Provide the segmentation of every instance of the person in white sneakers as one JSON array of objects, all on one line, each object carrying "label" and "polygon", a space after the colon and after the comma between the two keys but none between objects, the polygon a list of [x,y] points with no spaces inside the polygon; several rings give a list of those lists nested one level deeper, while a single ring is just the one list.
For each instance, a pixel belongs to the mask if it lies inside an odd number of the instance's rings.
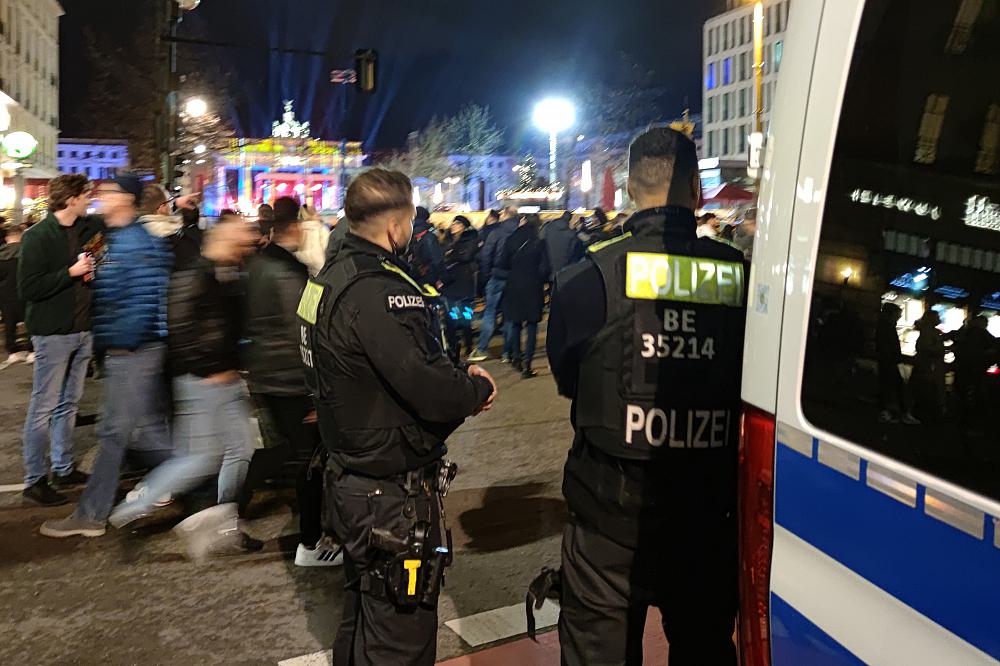
[{"label": "person in white sneakers", "polygon": [[6,243],[0,247],[0,316],[3,320],[5,350],[8,354],[7,358],[0,362],[0,371],[17,362],[33,362],[34,356],[29,341],[21,341],[17,334],[17,328],[24,318],[24,304],[17,294],[17,271],[21,250],[21,238],[25,229],[24,225],[5,225],[0,217],[0,227],[6,231]]}]

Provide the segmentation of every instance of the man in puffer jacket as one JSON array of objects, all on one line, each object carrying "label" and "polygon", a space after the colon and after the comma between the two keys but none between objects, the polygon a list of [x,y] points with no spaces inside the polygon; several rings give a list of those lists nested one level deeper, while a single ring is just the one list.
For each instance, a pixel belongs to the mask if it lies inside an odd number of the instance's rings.
[{"label": "man in puffer jacket", "polygon": [[79,535],[89,537],[102,536],[116,496],[121,467],[126,451],[130,449],[142,454],[143,462],[154,466],[171,456],[171,444],[164,379],[167,326],[167,291],[173,259],[167,241],[152,234],[136,220],[144,187],[136,176],[124,175],[100,187],[98,195],[108,232],[106,236],[107,250],[96,272],[93,326],[95,348],[107,352],[103,415],[97,428],[100,448],[94,469],[75,512],[65,519],[45,521],[40,530],[43,535],[59,538]]}]

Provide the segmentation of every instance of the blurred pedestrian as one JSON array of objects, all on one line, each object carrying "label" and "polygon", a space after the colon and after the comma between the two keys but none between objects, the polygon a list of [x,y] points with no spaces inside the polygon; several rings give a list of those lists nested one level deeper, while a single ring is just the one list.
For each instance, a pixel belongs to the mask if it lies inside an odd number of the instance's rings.
[{"label": "blurred pedestrian", "polygon": [[[301,239],[298,244],[299,249],[295,253],[296,258],[307,267],[310,276],[314,276],[319,273],[326,261],[326,253],[331,233],[323,223],[317,211],[309,205],[299,208]],[[277,202],[275,202],[275,221],[278,217]]]},{"label": "blurred pedestrian", "polygon": [[[897,330],[897,323],[902,315],[902,310],[894,303],[884,303],[876,325],[876,355],[878,379],[878,400],[880,409],[879,423],[897,423],[901,421],[908,424],[920,424],[911,414],[911,406],[900,367],[904,360],[901,350],[901,343]],[[897,406],[893,410],[893,401]]]},{"label": "blurred pedestrian", "polygon": [[149,234],[166,242],[173,259],[172,270],[177,270],[191,263],[200,253],[200,229],[196,238],[190,230],[192,224],[197,229],[198,208],[194,205],[192,196],[188,196],[177,198],[180,215],[170,215],[170,199],[165,189],[157,184],[147,184],[143,187],[142,195],[138,209],[139,223]]},{"label": "blurred pedestrian", "polygon": [[86,483],[88,476],[76,469],[73,452],[73,429],[92,351],[91,312],[92,293],[88,278],[93,274],[95,263],[87,244],[98,244],[105,228],[100,217],[87,216],[92,186],[84,174],[57,176],[49,182],[49,212],[46,218],[24,233],[18,267],[18,293],[25,303],[25,324],[36,353],[32,392],[24,426],[24,497],[42,505],[63,505],[68,499],[48,485],[45,455],[51,434],[52,486],[63,487]]},{"label": "blurred pedestrian", "polygon": [[473,340],[472,323],[476,284],[478,244],[477,234],[467,217],[460,215],[454,219],[449,229],[451,237],[450,242],[445,252],[445,264],[443,294],[446,300],[448,315],[457,334],[461,336],[465,355],[471,355],[473,351]]},{"label": "blurred pedestrian", "polygon": [[752,261],[753,248],[757,226],[757,208],[753,207],[748,209],[737,223],[734,229],[733,234],[732,241],[744,254],[747,261]]},{"label": "blurred pedestrian", "polygon": [[[489,345],[496,327],[496,321],[508,276],[507,270],[497,265],[507,240],[519,226],[520,217],[516,207],[508,206],[501,212],[501,221],[496,225],[497,229],[490,234],[479,254],[480,277],[486,280],[485,295],[485,309],[482,320],[478,345],[476,351],[468,358],[472,363],[488,359]],[[510,363],[511,357],[510,342],[505,335],[501,361]]]},{"label": "blurred pedestrian", "polygon": [[17,285],[17,273],[21,250],[21,242],[23,234],[26,229],[25,225],[12,225],[3,227],[6,234],[6,242],[0,248],[0,315],[3,319],[4,327],[6,357],[0,364],[0,371],[19,361],[34,362],[34,357],[29,340],[22,341],[18,336],[18,325],[24,321],[24,304],[18,294]]},{"label": "blurred pedestrian", "polygon": [[444,269],[444,253],[432,226],[429,221],[430,215],[429,211],[423,207],[417,207],[413,235],[407,254],[409,262],[420,283],[429,285],[435,288],[441,288]]},{"label": "blurred pedestrian", "polygon": [[[259,206],[257,210],[257,224],[261,237],[270,238],[271,227],[275,216],[273,207],[265,203]],[[223,211],[220,215],[220,220],[224,217],[226,212],[233,212],[231,211]]]},{"label": "blurred pedestrian", "polygon": [[322,539],[323,471],[310,466],[321,441],[300,351],[300,334],[296,311],[303,290],[309,278],[308,269],[296,256],[304,237],[304,223],[300,218],[298,204],[294,198],[284,197],[275,201],[271,243],[247,262],[246,335],[251,342],[246,357],[251,393],[277,431],[280,441],[254,453],[246,479],[244,497],[246,502],[269,472],[278,472],[289,458],[297,459],[299,468],[296,480],[296,493],[299,512],[300,541],[294,561],[299,566],[333,566],[342,563],[339,547]]},{"label": "blurred pedestrian", "polygon": [[919,334],[916,344],[916,354],[911,379],[916,407],[916,415],[921,421],[930,422],[941,420],[945,413],[946,380],[945,361],[945,339],[939,328],[941,321],[939,312],[929,307],[914,325]]},{"label": "blurred pedestrian", "polygon": [[145,491],[117,506],[109,519],[118,529],[153,512],[162,497],[181,494],[212,478],[218,477],[217,505],[185,519],[176,529],[192,559],[199,560],[211,555],[258,551],[263,545],[240,530],[237,506],[253,448],[247,387],[238,372],[240,368],[238,345],[242,335],[243,315],[239,280],[241,263],[254,251],[255,226],[236,217],[219,222],[206,235],[201,258],[190,267],[173,274],[168,294],[168,359],[173,378],[175,445],[177,456],[156,468],[144,480]]},{"label": "blurred pedestrian", "polygon": [[[97,427],[99,449],[92,473],[75,511],[65,519],[45,521],[40,530],[43,535],[58,538],[77,536],[96,537],[104,534],[106,522],[115,500],[123,461],[128,450],[138,451],[146,465],[154,467],[168,459],[172,450],[164,373],[167,335],[166,309],[167,291],[173,260],[167,240],[152,231],[151,223],[138,223],[138,204],[144,191],[141,181],[133,175],[122,175],[98,187],[99,202],[107,227],[105,260],[96,272],[93,326],[95,348],[106,352],[102,416]],[[158,187],[151,190],[146,191],[163,193]]]},{"label": "blurred pedestrian", "polygon": [[[479,247],[482,248],[490,236],[498,227],[500,220],[500,214],[497,210],[491,209],[487,213],[482,226],[478,232],[478,239]],[[480,280],[481,284],[485,284],[485,280]]]},{"label": "blurred pedestrian", "polygon": [[697,233],[699,237],[717,237],[719,234],[720,222],[716,215],[712,213],[704,213],[698,220]]},{"label": "blurred pedestrian", "polygon": [[573,214],[567,211],[563,215],[547,224],[543,234],[548,257],[550,261],[553,276],[565,267],[583,259],[585,253],[585,249],[576,232],[571,225]]},{"label": "blurred pedestrian", "polygon": [[[514,368],[521,371],[524,379],[535,377],[537,373],[532,368],[537,338],[537,327],[542,318],[544,303],[544,286],[550,280],[551,268],[545,243],[539,238],[540,220],[536,213],[523,217],[518,228],[507,240],[498,266],[507,271],[509,276],[503,294],[502,309],[511,346],[511,359]],[[521,342],[522,330],[526,336],[523,357]]]}]

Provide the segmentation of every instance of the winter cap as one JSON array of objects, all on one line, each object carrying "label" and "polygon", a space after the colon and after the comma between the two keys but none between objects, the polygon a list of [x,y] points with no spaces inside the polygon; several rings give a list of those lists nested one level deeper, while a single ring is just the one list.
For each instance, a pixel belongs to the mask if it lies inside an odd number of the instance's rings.
[{"label": "winter cap", "polygon": [[463,225],[467,229],[471,227],[472,225],[471,221],[464,215],[458,215],[453,219],[453,223],[459,223]]},{"label": "winter cap", "polygon": [[127,173],[118,175],[113,181],[124,193],[130,194],[134,197],[137,207],[141,202],[144,185],[143,181],[136,175]]},{"label": "winter cap", "polygon": [[429,220],[430,216],[430,212],[427,208],[419,205],[416,209],[415,220]]}]

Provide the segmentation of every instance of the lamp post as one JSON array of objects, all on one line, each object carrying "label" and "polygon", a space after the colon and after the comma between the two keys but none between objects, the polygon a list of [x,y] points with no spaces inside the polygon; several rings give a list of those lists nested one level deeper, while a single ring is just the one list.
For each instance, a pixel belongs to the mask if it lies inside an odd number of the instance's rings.
[{"label": "lamp post", "polygon": [[550,185],[557,181],[557,158],[558,134],[570,128],[576,121],[576,111],[574,105],[568,100],[557,98],[548,98],[537,104],[534,111],[533,118],[535,125],[543,131],[549,133],[550,141],[549,172]]},{"label": "lamp post", "polygon": [[763,113],[763,82],[764,22],[764,9],[762,0],[757,0],[754,5],[753,12],[754,63],[755,85],[755,132],[762,133],[763,129],[762,117]]}]

